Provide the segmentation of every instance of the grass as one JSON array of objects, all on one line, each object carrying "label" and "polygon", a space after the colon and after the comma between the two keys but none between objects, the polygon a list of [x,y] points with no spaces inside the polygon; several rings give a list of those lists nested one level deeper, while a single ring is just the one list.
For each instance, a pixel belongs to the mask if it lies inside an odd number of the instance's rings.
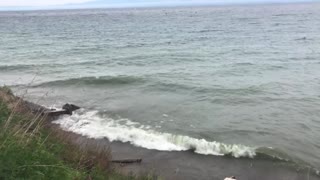
[{"label": "grass", "polygon": [[0,86],[0,90],[10,95],[13,95],[13,93],[11,89],[7,86],[2,86],[1,88]]},{"label": "grass", "polygon": [[68,133],[64,134],[49,130],[49,128],[44,128],[45,118],[39,114],[21,112],[19,106],[20,100],[12,100],[13,94],[8,87],[0,88],[0,141],[0,180],[23,179],[37,180],[48,179],[66,180],[71,179],[77,180],[106,179],[114,180],[139,179],[157,179],[156,177],[150,176],[143,176],[139,177],[122,175],[116,172],[110,164],[111,156],[107,148],[97,152],[93,152],[89,150],[82,150],[68,141],[66,137]]}]

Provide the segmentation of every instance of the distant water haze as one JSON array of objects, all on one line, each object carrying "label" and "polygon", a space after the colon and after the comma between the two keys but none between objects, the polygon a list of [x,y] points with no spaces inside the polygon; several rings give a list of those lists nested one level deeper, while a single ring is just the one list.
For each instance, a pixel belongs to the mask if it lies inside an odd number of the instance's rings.
[{"label": "distant water haze", "polygon": [[280,159],[295,162],[302,166],[310,165],[320,169],[320,53],[319,48],[320,6],[316,4],[299,4],[294,5],[207,7],[172,8],[115,9],[8,12],[0,12],[0,85],[11,85],[18,94],[28,89],[27,98],[48,106],[72,102],[84,108],[71,117],[65,117],[55,122],[65,129],[93,138],[107,138],[112,141],[128,142],[138,147],[163,151],[181,151],[193,149],[196,153],[206,155],[230,155],[235,158],[246,157],[259,159],[261,154]]},{"label": "distant water haze", "polygon": [[174,7],[201,6],[209,6],[232,5],[245,5],[268,4],[277,4],[300,3],[315,3],[320,1],[318,0],[151,0],[153,1],[147,0],[40,0],[42,1],[34,0],[12,0],[8,1],[0,1],[0,10],[37,10],[60,9],[73,9],[96,8],[130,8],[153,7]]}]

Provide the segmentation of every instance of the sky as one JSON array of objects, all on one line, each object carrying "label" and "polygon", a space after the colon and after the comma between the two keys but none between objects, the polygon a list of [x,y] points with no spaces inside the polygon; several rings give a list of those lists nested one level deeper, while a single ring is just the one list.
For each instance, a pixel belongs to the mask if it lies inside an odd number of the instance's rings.
[{"label": "sky", "polygon": [[320,0],[0,0],[0,10],[7,10],[40,9],[54,9],[77,8],[105,8],[138,7],[144,7],[167,6],[181,6],[204,5],[213,5],[236,4],[243,4],[266,3],[286,3],[309,2],[320,2]]}]

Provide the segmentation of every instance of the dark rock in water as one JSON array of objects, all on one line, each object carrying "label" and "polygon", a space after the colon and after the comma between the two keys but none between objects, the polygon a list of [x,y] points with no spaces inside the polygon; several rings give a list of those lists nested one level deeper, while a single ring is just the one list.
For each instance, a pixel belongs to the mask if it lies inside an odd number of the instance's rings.
[{"label": "dark rock in water", "polygon": [[72,115],[72,112],[81,108],[75,105],[71,104],[66,103],[68,104],[63,105],[63,107],[61,108],[65,110],[67,114]]},{"label": "dark rock in water", "polygon": [[72,115],[73,111],[80,109],[80,107],[72,104],[68,104],[68,103],[64,105],[63,104],[62,110],[48,109],[44,112],[44,114],[50,117],[54,117],[53,118],[57,117],[61,115]]}]

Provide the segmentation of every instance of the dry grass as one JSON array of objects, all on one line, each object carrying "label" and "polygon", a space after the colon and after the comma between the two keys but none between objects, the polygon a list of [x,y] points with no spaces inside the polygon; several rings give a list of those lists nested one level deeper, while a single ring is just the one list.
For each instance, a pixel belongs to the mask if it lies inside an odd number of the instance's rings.
[{"label": "dry grass", "polygon": [[32,109],[29,102],[23,100],[23,96],[19,97],[14,96],[11,90],[7,88],[0,88],[0,128],[4,129],[0,133],[0,179],[85,179],[159,179],[154,176],[147,175],[139,177],[131,176],[124,176],[116,172],[111,163],[111,155],[109,147],[105,144],[100,144],[95,141],[80,136],[70,132],[66,132],[51,123],[51,119],[43,114],[44,108],[40,108],[36,110]]},{"label": "dry grass", "polygon": [[112,169],[111,162],[112,157],[111,156],[110,150],[108,146],[102,146],[96,143],[92,143],[91,144],[92,140],[86,138],[80,137],[80,136],[70,132],[67,132],[55,127],[51,127],[51,135],[50,140],[58,140],[69,148],[63,152],[62,156],[65,161],[72,162],[78,166],[76,168],[84,170],[90,174],[94,166],[107,171]]},{"label": "dry grass", "polygon": [[[110,152],[108,148],[100,149],[97,151],[89,151],[88,148],[80,148],[71,143],[75,136],[69,133],[47,126],[48,118],[43,115],[43,111],[38,111],[34,112],[23,99],[13,95],[12,91],[7,88],[0,88],[0,109],[2,120],[0,123],[1,132],[0,133],[0,161],[4,161],[0,167],[0,173],[9,173],[0,175],[0,179],[11,177],[19,177],[21,172],[26,179],[32,179],[34,175],[32,171],[37,171],[37,173],[42,174],[41,169],[55,169],[54,173],[59,177],[66,177],[70,176],[79,177],[88,177],[89,179],[95,176],[102,177],[108,177],[108,173],[110,168]],[[4,165],[6,161],[11,161],[13,164],[9,171]],[[44,155],[33,154],[39,150]],[[26,173],[24,169],[31,169]],[[16,160],[15,156],[20,158]],[[60,168],[61,173],[58,172]],[[47,173],[50,171],[43,171]],[[66,166],[63,162],[67,164]]]}]

